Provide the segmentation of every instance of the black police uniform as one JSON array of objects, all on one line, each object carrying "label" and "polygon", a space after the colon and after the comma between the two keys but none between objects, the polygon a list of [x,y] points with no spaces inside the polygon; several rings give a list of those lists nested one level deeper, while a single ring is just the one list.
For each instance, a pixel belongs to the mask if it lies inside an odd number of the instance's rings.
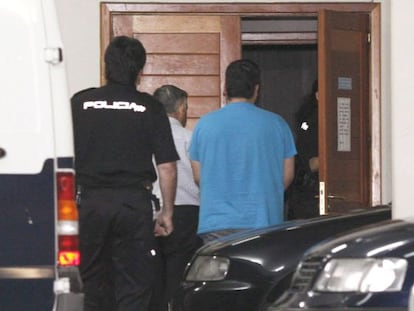
[{"label": "black police uniform", "polygon": [[77,184],[80,191],[79,211],[80,227],[81,275],[84,283],[85,301],[85,310],[146,310],[154,277],[152,248],[154,239],[150,191],[144,187],[155,181],[156,176],[152,160],[153,154],[157,164],[176,161],[179,157],[176,151],[168,119],[163,107],[148,94],[137,91],[135,87],[114,83],[110,83],[102,87],[84,90],[74,95],[71,99],[74,127]]},{"label": "black police uniform", "polygon": [[296,143],[298,152],[295,159],[295,178],[290,189],[288,205],[289,206],[288,217],[290,219],[297,219],[310,218],[319,216],[319,201],[318,197],[319,179],[318,172],[311,172],[309,165],[309,160],[314,157],[318,157],[318,110],[316,105],[309,113],[300,120],[297,131],[297,141]]}]

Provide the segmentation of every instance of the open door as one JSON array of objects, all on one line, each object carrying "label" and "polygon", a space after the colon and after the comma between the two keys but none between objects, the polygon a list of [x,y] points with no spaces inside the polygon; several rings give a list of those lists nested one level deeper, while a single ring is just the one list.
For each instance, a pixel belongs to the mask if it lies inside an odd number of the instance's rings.
[{"label": "open door", "polygon": [[193,128],[196,122],[202,115],[219,108],[223,102],[223,92],[224,70],[230,62],[241,57],[241,47],[240,20],[239,16],[218,16],[183,14],[155,14],[149,15],[130,12],[129,14],[112,15],[110,23],[111,27],[110,36],[103,35],[104,40],[101,48],[102,54],[112,36],[125,35],[137,38],[142,42],[147,52],[147,63],[144,68],[143,75],[138,89],[152,94],[156,88],[164,84],[173,84],[188,92],[188,115],[187,128]]},{"label": "open door", "polygon": [[370,156],[369,82],[369,72],[368,68],[369,58],[368,48],[369,34],[369,15],[362,13],[350,13],[331,11],[320,11],[318,18],[318,68],[319,90],[319,118],[320,210],[320,214],[335,213],[346,213],[352,209],[369,207],[370,201]]}]

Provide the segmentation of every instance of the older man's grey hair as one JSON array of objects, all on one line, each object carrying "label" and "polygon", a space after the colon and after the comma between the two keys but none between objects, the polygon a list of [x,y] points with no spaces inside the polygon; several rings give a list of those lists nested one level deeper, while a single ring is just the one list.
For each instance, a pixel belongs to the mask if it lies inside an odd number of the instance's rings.
[{"label": "older man's grey hair", "polygon": [[153,96],[161,103],[162,103],[167,113],[173,113],[177,111],[183,99],[186,99],[188,96],[187,92],[173,85],[164,85],[155,90]]}]

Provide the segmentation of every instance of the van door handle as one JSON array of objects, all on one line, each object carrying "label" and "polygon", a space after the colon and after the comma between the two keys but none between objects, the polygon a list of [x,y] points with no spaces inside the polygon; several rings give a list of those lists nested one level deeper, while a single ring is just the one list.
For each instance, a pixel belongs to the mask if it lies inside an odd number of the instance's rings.
[{"label": "van door handle", "polygon": [[6,156],[6,151],[2,148],[0,146],[0,158],[2,158]]}]

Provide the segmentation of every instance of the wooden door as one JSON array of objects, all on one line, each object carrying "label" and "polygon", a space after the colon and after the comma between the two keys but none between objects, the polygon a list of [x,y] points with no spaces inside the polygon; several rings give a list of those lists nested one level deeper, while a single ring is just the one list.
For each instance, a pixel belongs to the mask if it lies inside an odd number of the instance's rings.
[{"label": "wooden door", "polygon": [[318,64],[319,86],[319,139],[320,175],[320,214],[349,212],[351,209],[369,207],[370,171],[370,147],[369,130],[370,126],[369,109],[369,76],[368,65],[369,55],[368,51],[369,19],[368,14],[327,11],[321,11],[318,17]]},{"label": "wooden door", "polygon": [[[205,15],[177,14],[154,14],[148,15],[136,13],[132,14],[112,15],[111,36],[125,35],[137,38],[142,42],[147,52],[147,60],[138,89],[152,94],[156,88],[164,84],[173,84],[187,91],[189,95],[188,104],[189,105],[187,128],[193,128],[197,120],[206,113],[219,108],[223,102],[223,91],[224,71],[229,62],[241,57],[240,17],[236,16],[213,16]],[[101,47],[103,52],[105,47]]]}]

